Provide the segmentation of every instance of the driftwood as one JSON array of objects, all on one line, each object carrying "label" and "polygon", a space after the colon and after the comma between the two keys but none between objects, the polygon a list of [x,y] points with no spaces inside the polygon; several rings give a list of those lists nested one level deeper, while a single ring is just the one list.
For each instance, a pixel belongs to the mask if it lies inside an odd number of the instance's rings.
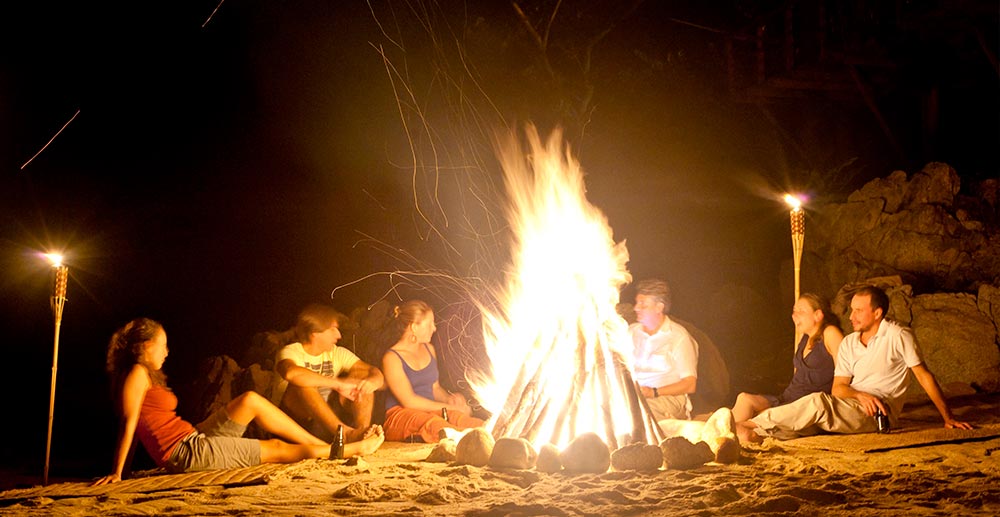
[{"label": "driftwood", "polygon": [[[546,367],[555,356],[556,341],[543,351],[544,359],[541,363],[526,363],[518,374],[514,387],[508,395],[504,408],[493,428],[493,438],[518,437],[533,442],[542,431],[549,433],[550,443],[561,443],[576,436],[579,417],[582,409],[592,409],[597,412],[596,419],[610,448],[617,449],[623,436],[627,443],[659,443],[663,436],[637,384],[633,380],[622,354],[599,341],[591,347],[579,326],[577,330],[577,342],[572,359],[573,371],[567,392],[551,394],[552,384],[544,376]],[[614,410],[621,404],[627,405],[631,427],[627,435],[620,431],[626,423],[614,421]],[[594,408],[581,408],[581,404],[595,404]]]}]

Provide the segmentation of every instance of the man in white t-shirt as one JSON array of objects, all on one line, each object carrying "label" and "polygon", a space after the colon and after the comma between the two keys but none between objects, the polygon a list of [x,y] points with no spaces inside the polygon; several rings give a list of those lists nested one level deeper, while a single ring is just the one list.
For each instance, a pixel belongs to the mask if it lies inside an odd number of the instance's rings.
[{"label": "man in white t-shirt", "polygon": [[750,420],[737,424],[740,441],[758,442],[765,436],[787,439],[824,432],[841,433],[860,433],[877,431],[874,414],[879,410],[888,416],[893,427],[897,424],[912,372],[942,416],[946,428],[972,429],[968,423],[956,421],[934,376],[924,364],[911,329],[884,319],[889,303],[885,292],[875,286],[866,286],[855,292],[851,302],[851,321],[854,332],[843,339],[839,350],[831,394],[814,393],[791,403],[766,410]]},{"label": "man in white t-shirt", "polygon": [[697,384],[697,368],[698,346],[686,329],[668,317],[672,298],[667,282],[657,279],[639,281],[634,309],[638,320],[628,328],[634,345],[633,352],[634,379],[640,386],[641,392],[656,420],[690,418],[692,406],[688,395],[695,392]]},{"label": "man in white t-shirt", "polygon": [[379,369],[364,362],[349,350],[336,344],[340,338],[339,321],[343,316],[330,306],[313,304],[306,307],[299,315],[294,331],[297,342],[284,346],[277,354],[275,370],[288,384],[281,402],[281,408],[306,429],[324,441],[333,441],[338,426],[343,424],[346,443],[362,439],[371,425],[374,397],[373,392],[381,388],[385,382]]}]

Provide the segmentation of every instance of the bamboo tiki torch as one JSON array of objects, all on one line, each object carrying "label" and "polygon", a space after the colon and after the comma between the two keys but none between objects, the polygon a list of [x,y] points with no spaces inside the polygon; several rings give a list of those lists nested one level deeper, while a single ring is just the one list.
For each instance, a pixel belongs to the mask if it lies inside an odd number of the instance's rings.
[{"label": "bamboo tiki torch", "polygon": [[[802,201],[797,197],[790,194],[785,194],[784,199],[791,208],[790,213],[790,225],[793,254],[794,276],[794,293],[793,304],[796,303],[800,295],[800,278],[801,262],[804,240],[804,231],[805,227],[804,214],[802,207]],[[801,337],[796,330],[793,346],[793,355]]]},{"label": "bamboo tiki torch", "polygon": [[68,267],[62,263],[63,256],[56,254],[48,254],[47,257],[51,262],[55,272],[55,280],[54,293],[50,300],[51,305],[54,315],[54,335],[53,354],[48,421],[45,460],[43,476],[43,484],[48,486],[50,458],[57,372],[59,341],[62,316],[66,298],[68,274]]}]

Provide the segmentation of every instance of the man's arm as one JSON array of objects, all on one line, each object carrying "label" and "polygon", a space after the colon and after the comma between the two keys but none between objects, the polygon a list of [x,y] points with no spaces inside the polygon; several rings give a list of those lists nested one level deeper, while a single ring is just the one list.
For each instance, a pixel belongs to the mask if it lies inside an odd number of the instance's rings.
[{"label": "man's arm", "polygon": [[[690,394],[696,392],[697,381],[697,377],[693,376],[683,378],[678,382],[662,386],[656,387],[656,394],[661,395],[675,395]],[[644,396],[648,398],[654,396],[653,387],[642,387],[641,390]]]},{"label": "man's arm", "polygon": [[850,384],[853,377],[841,376],[835,376],[830,394],[836,397],[845,399],[852,398],[858,400],[863,407],[867,415],[872,416],[876,414],[876,409],[880,409],[884,414],[888,414],[887,409],[879,398],[867,393],[852,388]]},{"label": "man's arm", "polygon": [[314,388],[327,387],[337,390],[347,384],[335,377],[329,377],[322,375],[300,366],[296,365],[294,361],[290,359],[282,359],[274,368],[280,376],[291,384],[301,387],[312,387]]},{"label": "man's arm", "polygon": [[377,368],[361,360],[357,360],[352,366],[349,371],[348,378],[360,379],[356,387],[357,391],[364,394],[370,394],[377,390],[382,388],[384,384],[384,377],[381,371]]},{"label": "man's arm", "polygon": [[682,376],[680,381],[663,386],[655,386],[656,392],[652,391],[654,387],[642,388],[642,394],[648,398],[658,395],[682,395],[694,393],[697,387],[697,345],[693,338],[684,330],[679,341],[675,344],[673,352],[665,353],[666,361],[674,365],[674,369]]},{"label": "man's arm", "polygon": [[910,368],[913,373],[924,390],[928,395],[940,413],[944,421],[944,427],[949,428],[972,429],[971,425],[965,422],[955,420],[953,415],[933,374],[922,363]]}]

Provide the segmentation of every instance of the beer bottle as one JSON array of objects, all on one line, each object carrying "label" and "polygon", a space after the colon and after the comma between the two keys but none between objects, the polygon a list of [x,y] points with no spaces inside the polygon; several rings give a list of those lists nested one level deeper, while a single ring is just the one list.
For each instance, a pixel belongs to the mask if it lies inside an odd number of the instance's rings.
[{"label": "beer bottle", "polygon": [[344,454],[345,442],[343,425],[338,425],[335,440],[333,446],[333,456],[337,459],[344,459]]}]

